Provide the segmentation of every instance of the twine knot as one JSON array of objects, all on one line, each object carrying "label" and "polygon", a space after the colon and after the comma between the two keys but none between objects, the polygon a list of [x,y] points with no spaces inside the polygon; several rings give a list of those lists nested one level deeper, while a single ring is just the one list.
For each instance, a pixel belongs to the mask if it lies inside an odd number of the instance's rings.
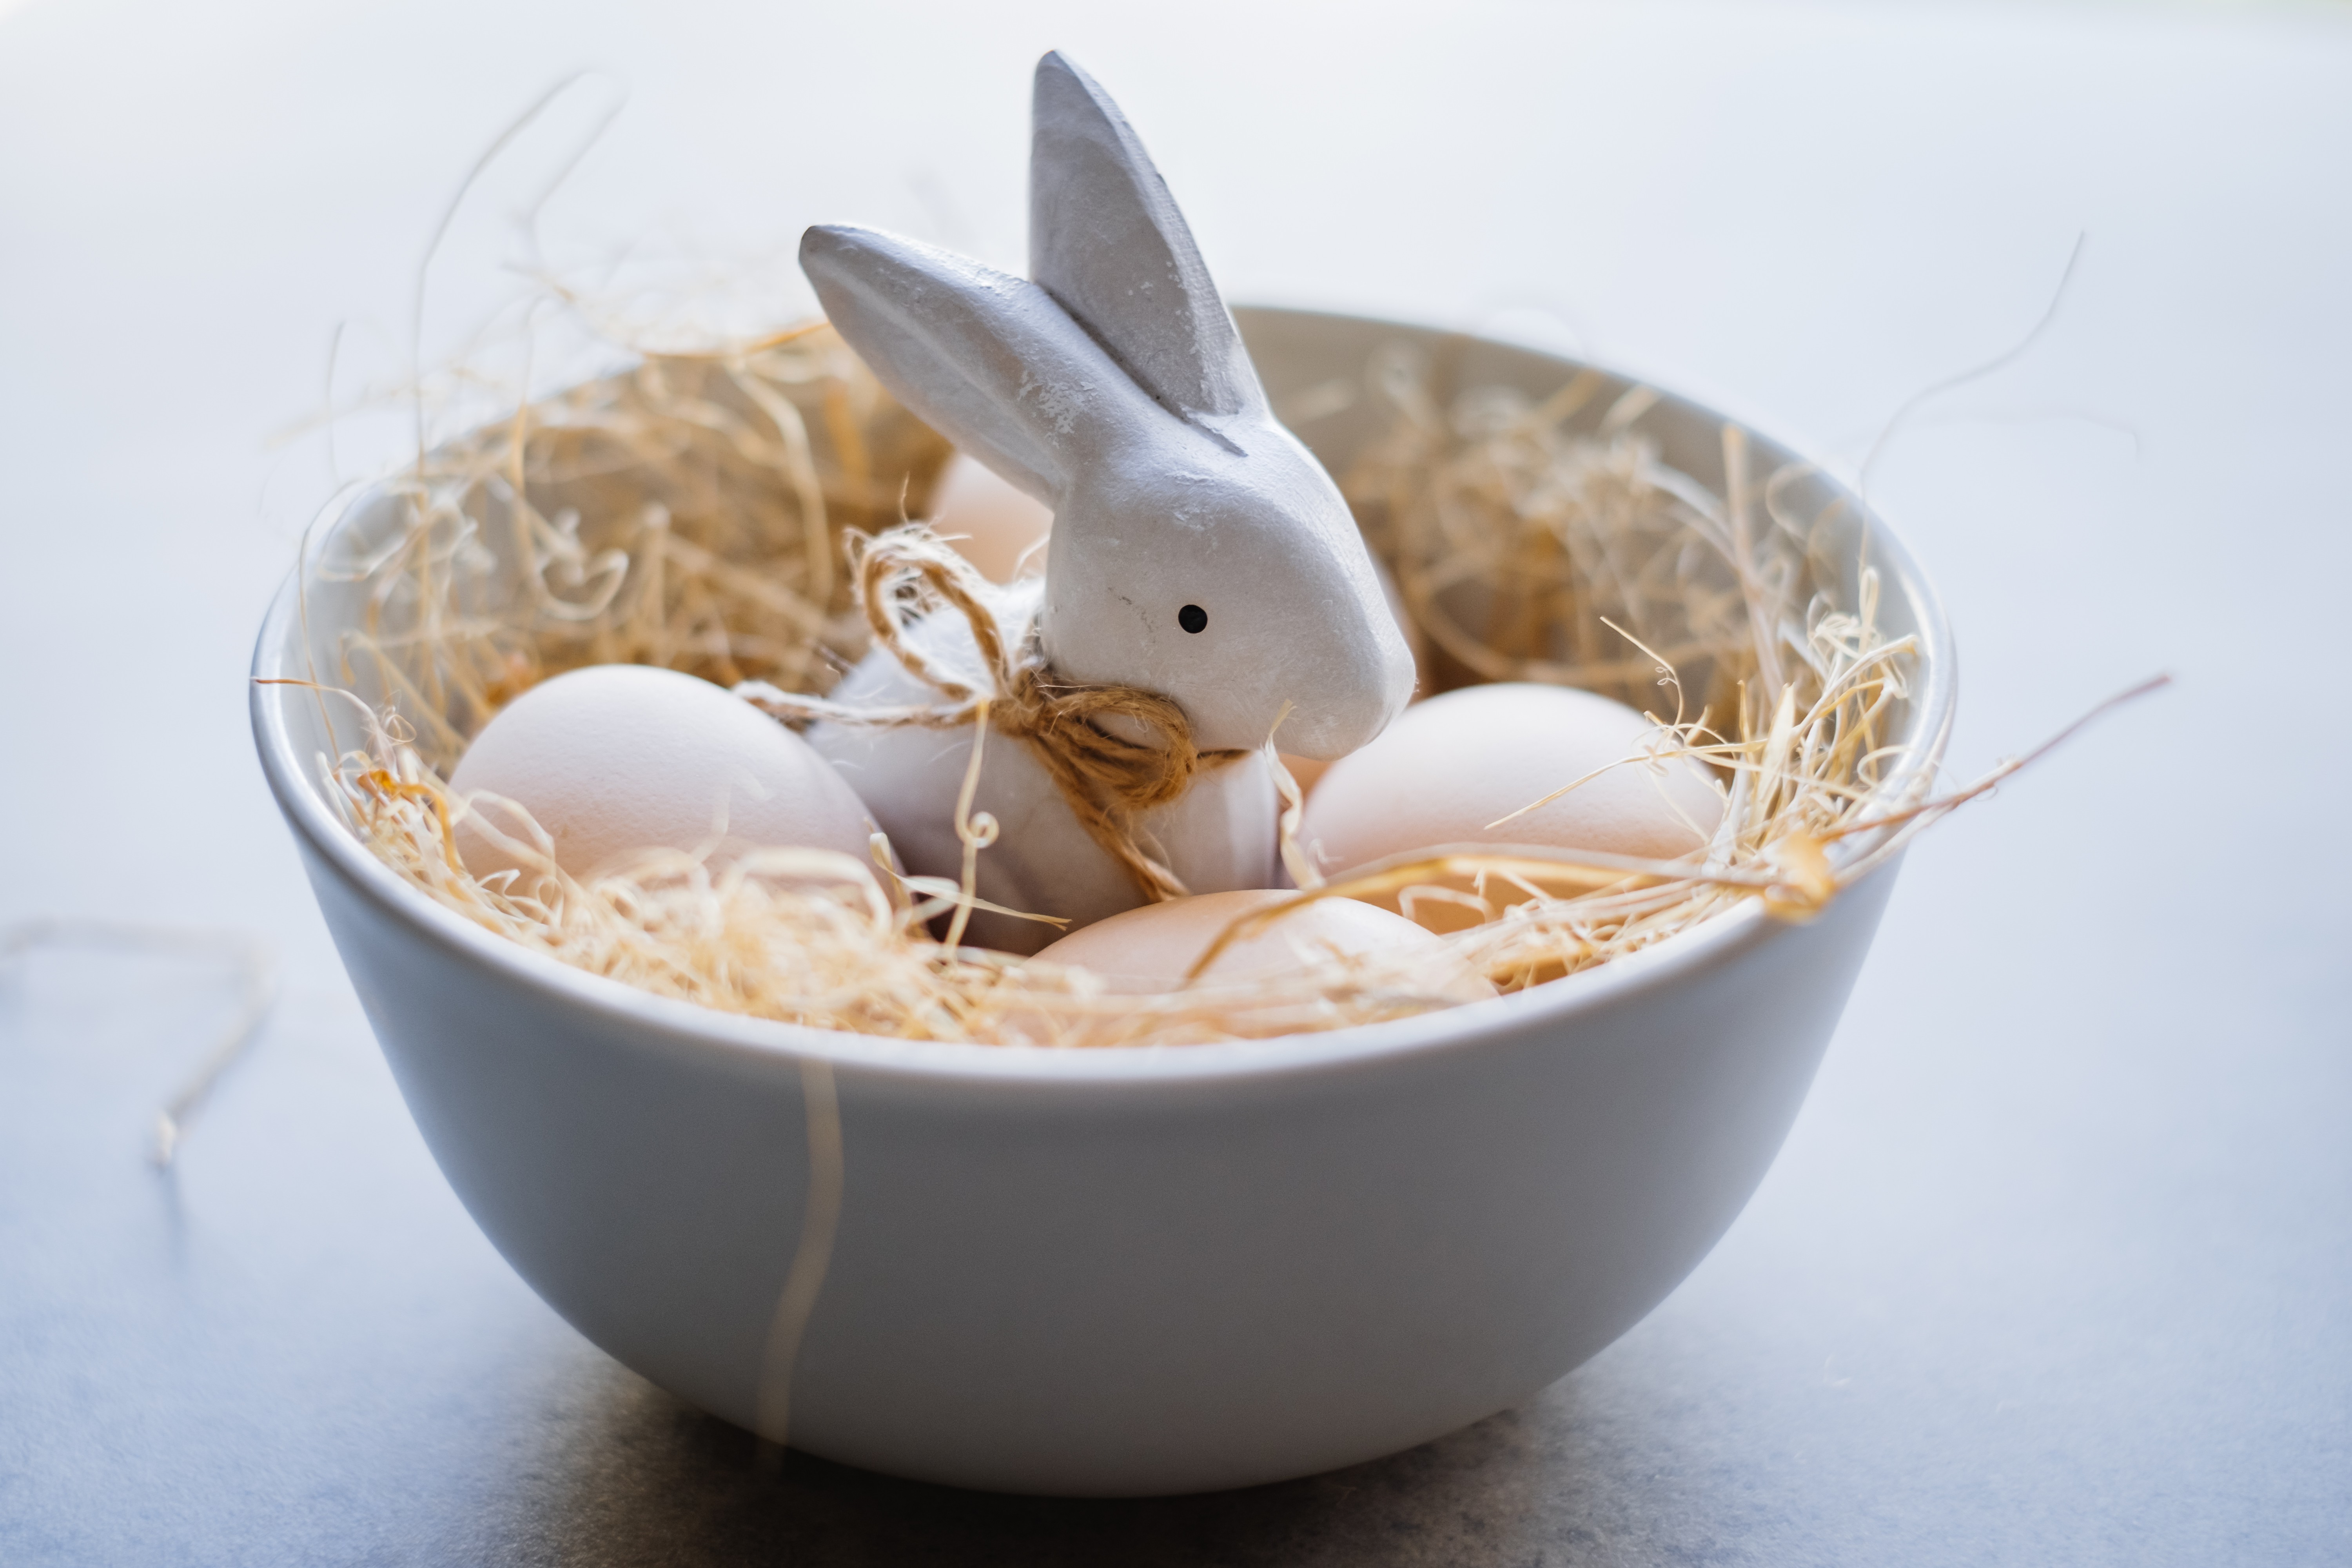
[{"label": "twine knot", "polygon": [[[993,730],[1027,746],[1093,840],[1127,870],[1149,902],[1185,897],[1189,890],[1170,866],[1144,847],[1139,816],[1181,797],[1199,773],[1246,754],[1239,750],[1201,751],[1181,707],[1166,696],[1133,686],[1071,682],[1056,675],[1045,658],[1034,626],[1011,640],[985,598],[985,579],[924,524],[908,523],[873,536],[850,534],[847,547],[856,600],[878,644],[945,700],[933,706],[864,710],[747,681],[736,693],[775,716],[894,727],[951,728],[973,722],[984,703]],[[950,607],[968,621],[988,686],[985,690],[921,655],[906,637],[912,620]],[[1132,740],[1106,723],[1143,734]]]}]

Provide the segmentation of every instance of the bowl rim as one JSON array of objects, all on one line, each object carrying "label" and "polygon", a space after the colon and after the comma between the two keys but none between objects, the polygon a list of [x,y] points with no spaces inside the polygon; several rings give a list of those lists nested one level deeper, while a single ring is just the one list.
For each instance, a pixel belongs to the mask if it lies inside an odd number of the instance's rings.
[{"label": "bowl rim", "polygon": [[[300,590],[307,549],[275,594],[257,637],[249,689],[250,711],[261,768],[289,826],[345,887],[454,959],[555,1005],[597,1013],[679,1049],[740,1059],[824,1061],[874,1075],[936,1081],[1115,1084],[1257,1079],[1348,1070],[1405,1058],[1439,1055],[1528,1033],[1566,1034],[1576,1020],[1724,964],[1793,929],[1750,900],[1650,947],[1529,990],[1404,1018],[1318,1033],[1213,1044],[1084,1048],[922,1041],[830,1030],[729,1012],[644,992],[624,982],[589,973],[496,935],[410,886],[364,847],[308,783],[286,727],[283,704],[301,689],[262,684],[289,672],[278,658],[301,612]],[[1894,529],[1839,479],[1821,473],[1863,521],[1882,578],[1903,594],[1918,616],[1925,657],[1912,732],[1924,741],[1923,766],[1939,762],[1950,732],[1957,696],[1956,652],[1948,621],[1934,587]],[[1721,412],[1609,366],[1482,334],[1390,318],[1258,306],[1250,313],[1347,323],[1483,342],[1576,371],[1592,367],[1657,391],[1659,404],[1727,423]],[[303,538],[323,540],[376,494],[381,481],[361,480],[339,488]],[[1853,839],[1839,859],[1855,860],[1885,843],[1892,828]],[[1793,449],[1741,419],[1750,436],[1789,453]],[[1892,862],[1871,874],[1893,875]]]}]

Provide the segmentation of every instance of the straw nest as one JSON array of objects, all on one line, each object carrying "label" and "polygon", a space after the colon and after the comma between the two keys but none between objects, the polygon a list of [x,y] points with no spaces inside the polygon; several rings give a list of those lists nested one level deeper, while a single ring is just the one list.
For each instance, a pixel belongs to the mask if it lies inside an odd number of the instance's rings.
[{"label": "straw nest", "polygon": [[[1192,1043],[1349,1026],[1444,1006],[1429,976],[1370,960],[1318,962],[1282,980],[1115,996],[1089,973],[950,944],[971,889],[826,853],[779,848],[713,869],[689,855],[647,851],[618,873],[582,884],[546,861],[533,897],[467,874],[452,827],[467,807],[444,784],[471,734],[534,682],[583,664],[631,660],[817,696],[870,645],[845,546],[920,514],[950,448],[887,395],[829,328],[816,323],[708,353],[638,353],[625,369],[517,407],[384,481],[397,521],[362,546],[331,541],[309,572],[363,605],[316,679],[359,712],[367,743],[321,763],[352,831],[418,891],[501,936],[583,969],[707,1006],[817,1026],[928,1040],[1097,1046]],[[1664,464],[1639,424],[1652,394],[1601,398],[1608,381],[1587,372],[1545,399],[1477,388],[1442,406],[1410,353],[1376,355],[1363,381],[1392,411],[1392,426],[1340,481],[1434,653],[1435,685],[1523,679],[1585,687],[1641,707],[1659,727],[1651,752],[1703,758],[1727,802],[1719,832],[1702,853],[1664,863],[1514,846],[1448,847],[1322,885],[1295,839],[1298,795],[1285,773],[1284,851],[1301,889],[1295,904],[1469,877],[1487,897],[1481,923],[1444,939],[1504,991],[1554,981],[1689,931],[1751,899],[1782,919],[1807,920],[1960,795],[1928,801],[1929,770],[1895,741],[1918,648],[1878,626],[1878,578],[1866,565],[1824,559],[1821,521],[1790,515],[1781,475],[1750,476],[1744,433],[1724,429],[1724,494]],[[1870,833],[1864,856],[1832,848]],[[975,847],[992,826],[962,824]]]}]

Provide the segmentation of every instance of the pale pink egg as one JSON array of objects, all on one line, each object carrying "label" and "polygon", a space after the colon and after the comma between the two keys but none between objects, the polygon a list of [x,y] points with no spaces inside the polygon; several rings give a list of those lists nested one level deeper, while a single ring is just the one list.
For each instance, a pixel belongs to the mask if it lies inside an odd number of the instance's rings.
[{"label": "pale pink egg", "polygon": [[[553,839],[555,862],[574,878],[585,878],[641,849],[709,850],[714,871],[750,849],[787,847],[834,849],[868,863],[870,826],[863,803],[835,769],[797,734],[710,682],[677,671],[625,664],[590,667],[560,675],[528,690],[491,719],[461,758],[449,784],[458,797],[484,792],[520,804]],[[534,874],[484,827],[527,844],[527,830],[496,803],[483,799],[458,822],[456,834],[462,859],[478,879],[509,868],[525,872],[516,887],[527,891]]]},{"label": "pale pink egg", "polygon": [[1054,514],[1045,503],[1023,491],[970,456],[958,451],[950,459],[932,490],[929,524],[990,580],[1003,584],[1044,570],[1045,543]]},{"label": "pale pink egg", "polygon": [[[1687,758],[1653,755],[1679,746],[1633,709],[1592,693],[1549,685],[1501,683],[1465,687],[1410,707],[1373,742],[1332,765],[1307,803],[1299,837],[1320,868],[1332,876],[1402,852],[1462,843],[1538,845],[1663,860],[1689,855],[1709,843],[1724,805],[1703,764]],[[1423,902],[1417,916],[1446,929],[1469,922],[1471,916]],[[1508,822],[1499,820],[1571,784],[1570,792]],[[1516,900],[1489,882],[1489,898]],[[1397,908],[1394,894],[1379,901]]]},{"label": "pale pink egg", "polygon": [[[1443,940],[1402,917],[1359,900],[1333,898],[1306,904],[1227,945],[1202,977],[1211,983],[1234,983],[1290,975],[1339,957],[1402,964],[1433,994],[1459,1002],[1493,995],[1493,987],[1459,960]],[[1166,992],[1181,986],[1192,967],[1234,921],[1297,896],[1282,890],[1239,890],[1195,896],[1132,909],[1093,923],[1052,943],[1036,955],[1037,961],[1083,967],[1107,978],[1117,988],[1140,992]]]}]

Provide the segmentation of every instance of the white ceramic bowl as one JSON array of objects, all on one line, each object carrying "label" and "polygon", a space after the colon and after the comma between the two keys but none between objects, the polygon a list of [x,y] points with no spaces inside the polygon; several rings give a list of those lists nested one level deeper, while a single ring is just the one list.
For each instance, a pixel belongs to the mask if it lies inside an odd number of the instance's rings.
[{"label": "white ceramic bowl", "polygon": [[[1888,864],[1803,927],[1740,910],[1631,958],[1528,993],[1358,1031],[1222,1046],[1084,1053],[910,1043],[785,1026],[656,998],[526,952],[441,909],[397,879],[343,829],[318,783],[319,706],[298,689],[255,686],[251,708],[261,758],[343,958],[416,1122],[455,1191],[498,1248],[552,1308],[621,1362],[704,1409],[775,1437],[845,1463],[964,1487],[1063,1494],[1166,1494],[1262,1483],[1362,1461],[1421,1443],[1525,1399],[1613,1341],[1675,1288],[1739,1214],[1790,1129],[1874,933],[1895,872]],[[1453,386],[1511,384],[1540,395],[1582,367],[1551,356],[1391,323],[1295,312],[1242,311],[1244,331],[1276,400],[1359,374],[1378,344],[1416,341]],[[1928,754],[1939,753],[1955,698],[1951,639],[1932,592],[1897,541],[1847,496],[1843,524],[1885,574],[1884,622],[1927,650],[1904,724]],[[812,1164],[804,1089],[836,1091],[845,1157],[836,1238],[786,1385],[768,1351],[808,1209]],[[1720,475],[1719,417],[1669,396],[1642,420],[1671,462],[1711,484]],[[255,675],[302,674],[301,618],[290,582],[261,629]],[[1363,399],[1301,430],[1335,469],[1383,420]],[[315,584],[309,616],[322,649],[354,608],[346,591]],[[1843,495],[1817,478],[1791,498],[1814,513]],[[329,525],[363,531],[371,504],[362,495]],[[1759,441],[1760,472],[1788,455]]]}]

